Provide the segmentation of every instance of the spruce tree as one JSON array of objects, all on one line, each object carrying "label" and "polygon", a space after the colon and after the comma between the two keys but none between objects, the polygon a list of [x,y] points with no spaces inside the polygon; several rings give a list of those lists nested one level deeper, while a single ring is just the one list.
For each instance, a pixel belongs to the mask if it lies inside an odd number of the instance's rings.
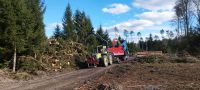
[{"label": "spruce tree", "polygon": [[27,32],[25,31],[24,31],[26,27],[26,23],[27,17],[23,17],[28,13],[28,11],[24,2],[24,0],[11,0],[13,1],[7,0],[2,1],[3,5],[0,7],[4,9],[2,13],[1,14],[2,17],[0,18],[3,18],[1,24],[3,24],[3,26],[1,26],[2,35],[1,42],[5,44],[4,48],[10,49],[12,51],[13,55],[13,72],[15,72],[16,66],[17,53],[20,53],[25,50],[26,42],[26,36]]},{"label": "spruce tree", "polygon": [[97,35],[97,40],[99,45],[108,45],[108,34],[104,34],[106,33],[104,32],[102,26],[100,24],[100,26],[96,33]]},{"label": "spruce tree", "polygon": [[57,24],[55,30],[54,34],[54,38],[57,38],[55,39],[61,38],[62,34],[60,28],[59,24],[58,26]]},{"label": "spruce tree", "polygon": [[77,10],[76,9],[74,17],[72,18],[74,18],[73,21],[74,25],[74,29],[77,31],[77,35],[78,39],[75,41],[80,42],[82,42],[82,38],[83,39],[81,35],[82,25],[81,11]]},{"label": "spruce tree", "polygon": [[64,14],[63,21],[63,27],[64,31],[65,39],[72,40],[73,40],[74,34],[73,29],[74,31],[73,26],[72,17],[72,13],[71,8],[69,2],[66,8],[66,10]]},{"label": "spruce tree", "polygon": [[32,17],[30,18],[29,25],[31,25],[32,28],[31,33],[32,31],[31,36],[31,38],[30,36],[28,40],[29,42],[28,48],[30,50],[28,51],[30,54],[33,53],[35,58],[36,58],[36,56],[41,46],[42,49],[41,45],[46,39],[44,26],[43,19],[43,14],[45,11],[45,9],[44,2],[42,2],[39,0],[25,0],[26,2],[27,7],[31,13],[32,14],[28,16]]},{"label": "spruce tree", "polygon": [[[36,47],[40,47],[39,46],[45,39],[43,19],[43,11],[41,6],[40,5],[40,0],[0,0],[0,39],[1,43],[0,44],[0,48],[6,49],[7,52],[10,52],[13,53],[13,72],[15,72],[16,63],[17,59],[16,61],[18,55],[29,55],[31,54],[26,51],[31,51],[35,53]],[[8,53],[7,55],[8,57],[10,53]]]}]

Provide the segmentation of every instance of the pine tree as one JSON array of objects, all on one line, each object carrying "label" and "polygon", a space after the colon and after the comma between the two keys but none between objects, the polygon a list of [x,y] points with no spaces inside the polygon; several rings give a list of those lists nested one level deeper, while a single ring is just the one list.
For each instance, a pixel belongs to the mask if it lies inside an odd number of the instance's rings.
[{"label": "pine tree", "polygon": [[41,46],[42,49],[41,45],[46,39],[44,26],[43,19],[43,14],[45,11],[45,9],[44,2],[42,2],[39,0],[25,0],[26,2],[27,7],[31,13],[31,15],[28,15],[31,17],[29,23],[27,24],[31,25],[32,24],[31,36],[30,36],[28,40],[29,44],[28,47],[30,55],[32,53],[34,53],[34,57],[36,58],[36,56]]},{"label": "pine tree", "polygon": [[55,30],[54,34],[54,38],[59,39],[57,38],[61,38],[62,34],[60,30],[60,26],[58,25],[57,24]]},{"label": "pine tree", "polygon": [[[108,32],[106,30],[105,33],[101,25],[100,26],[96,33],[98,35],[96,36],[100,36],[98,37],[97,38],[98,44],[101,45],[108,45],[109,44],[108,41],[110,40],[109,37]],[[103,40],[102,41],[102,39],[103,39]]]},{"label": "pine tree", "polygon": [[74,24],[74,28],[77,32],[77,36],[79,36],[77,41],[84,44],[85,45],[86,45],[88,40],[87,41],[88,36],[92,34],[93,32],[94,34],[92,23],[89,17],[85,15],[85,12],[82,12],[78,10],[76,10],[74,17],[74,21],[73,19]]},{"label": "pine tree", "polygon": [[[94,33],[93,28],[91,21],[89,17],[86,17],[82,19],[86,19],[83,21],[86,21],[82,23],[84,23],[84,29],[82,30],[83,34],[82,32],[84,38],[86,38],[90,35]],[[86,44],[86,43],[90,41],[86,39],[85,39],[84,43]]]},{"label": "pine tree", "polygon": [[81,12],[80,17],[81,21],[80,26],[80,31],[79,35],[81,35],[81,39],[80,37],[81,43],[82,43],[86,45],[86,40],[85,39],[87,36],[87,32],[88,34],[87,29],[87,18],[85,14],[85,12]]},{"label": "pine tree", "polygon": [[77,35],[76,35],[78,39],[75,41],[79,41],[77,42],[82,43],[88,47],[88,51],[91,52],[95,49],[98,44],[97,45],[96,35],[95,37],[94,32],[91,20],[90,20],[89,16],[87,16],[86,17],[85,12],[82,12],[78,10],[76,10],[75,14],[73,18],[74,18],[73,22],[74,24],[74,28],[77,32]]},{"label": "pine tree", "polygon": [[10,49],[12,51],[13,55],[13,71],[14,73],[16,69],[17,53],[21,53],[19,52],[26,50],[25,48],[26,44],[26,38],[27,34],[30,34],[24,29],[26,28],[27,20],[28,20],[27,17],[24,17],[28,14],[26,13],[29,13],[26,7],[24,0],[11,0],[13,1],[7,0],[3,0],[5,1],[1,1],[2,4],[4,4],[0,7],[4,9],[1,14],[1,18],[2,22],[1,23],[1,40],[3,44],[4,42],[4,48]]},{"label": "pine tree", "polygon": [[81,24],[82,22],[81,13],[78,9],[77,11],[76,9],[75,14],[73,17],[74,18],[73,21],[74,25],[74,29],[75,29],[77,34],[76,35],[77,40],[75,41],[80,42],[81,42],[82,38],[81,36],[80,38],[81,34],[82,27]]},{"label": "pine tree", "polygon": [[63,27],[64,31],[65,39],[71,40],[75,39],[73,38],[75,34],[74,35],[73,29],[74,31],[72,17],[72,13],[71,8],[69,2],[66,8],[66,10],[64,14],[63,21]]},{"label": "pine tree", "polygon": [[[31,51],[35,53],[36,47],[39,47],[40,45],[46,38],[44,30],[43,17],[43,11],[41,6],[40,5],[40,0],[1,0],[0,3],[1,4],[0,7],[0,39],[1,42],[0,47],[4,48],[8,52],[8,51],[13,53],[13,72],[15,72],[15,69],[18,55],[29,55],[31,54],[26,51]],[[10,52],[6,55],[9,56]]]}]

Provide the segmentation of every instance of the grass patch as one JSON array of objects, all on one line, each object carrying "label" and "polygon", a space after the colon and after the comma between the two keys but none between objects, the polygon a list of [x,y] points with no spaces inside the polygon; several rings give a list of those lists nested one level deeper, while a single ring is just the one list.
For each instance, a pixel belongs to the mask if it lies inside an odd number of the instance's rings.
[{"label": "grass patch", "polygon": [[33,79],[33,76],[30,74],[26,72],[18,72],[15,74],[11,74],[11,76],[13,79],[20,80],[29,80]]}]

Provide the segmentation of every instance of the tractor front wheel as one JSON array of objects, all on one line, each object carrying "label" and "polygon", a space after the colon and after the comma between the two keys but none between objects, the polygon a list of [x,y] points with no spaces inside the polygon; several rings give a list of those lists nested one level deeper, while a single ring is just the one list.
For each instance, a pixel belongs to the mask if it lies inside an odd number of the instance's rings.
[{"label": "tractor front wheel", "polygon": [[103,64],[106,68],[108,65],[108,59],[106,55],[104,55],[103,58]]}]

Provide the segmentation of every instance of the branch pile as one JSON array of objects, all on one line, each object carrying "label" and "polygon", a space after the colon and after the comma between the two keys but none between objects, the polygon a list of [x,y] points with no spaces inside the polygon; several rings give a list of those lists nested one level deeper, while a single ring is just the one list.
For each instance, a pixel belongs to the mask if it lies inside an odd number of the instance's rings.
[{"label": "branch pile", "polygon": [[[69,68],[73,69],[78,68],[80,67],[80,63],[84,64],[86,55],[86,50],[85,46],[79,43],[70,41],[66,41],[54,39],[50,39],[46,45],[44,51],[40,56],[39,54],[37,59],[35,59],[33,58],[28,60],[24,57],[26,59],[21,59],[20,58],[21,62],[29,61],[24,65],[29,65],[34,62],[30,62],[32,61],[36,62],[41,65],[39,66],[42,67],[42,70],[47,71],[59,71],[64,69],[65,68]],[[23,67],[22,65],[21,67]],[[27,64],[28,63],[30,64]]]}]

